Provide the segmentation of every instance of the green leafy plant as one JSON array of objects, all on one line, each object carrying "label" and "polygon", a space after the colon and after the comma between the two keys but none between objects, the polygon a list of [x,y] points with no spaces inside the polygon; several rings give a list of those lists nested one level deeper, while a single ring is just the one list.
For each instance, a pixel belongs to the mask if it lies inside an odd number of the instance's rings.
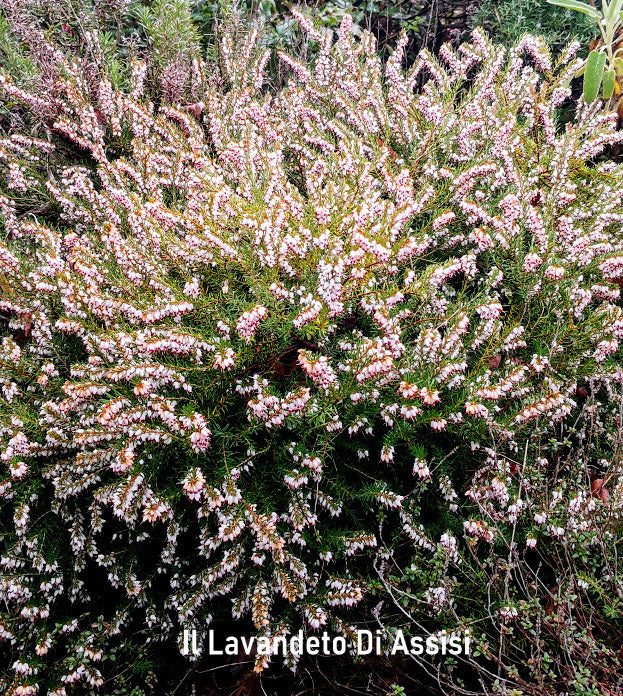
[{"label": "green leafy plant", "polygon": [[550,4],[572,10],[588,16],[593,19],[600,31],[603,43],[601,47],[590,52],[584,70],[583,95],[586,102],[590,103],[596,99],[601,88],[602,98],[608,102],[613,96],[619,96],[621,92],[620,81],[623,77],[623,61],[619,56],[623,48],[615,48],[615,40],[623,24],[623,0],[602,0],[601,11],[594,7],[579,0],[546,0]]}]

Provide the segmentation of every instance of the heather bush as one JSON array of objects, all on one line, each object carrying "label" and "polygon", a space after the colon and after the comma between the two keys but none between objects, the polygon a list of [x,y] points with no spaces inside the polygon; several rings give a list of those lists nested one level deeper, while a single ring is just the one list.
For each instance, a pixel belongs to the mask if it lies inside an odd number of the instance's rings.
[{"label": "heather bush", "polygon": [[[0,59],[4,71],[8,71],[17,85],[51,95],[56,93],[59,62],[65,60],[79,65],[92,92],[97,92],[100,77],[103,70],[115,89],[127,89],[131,79],[131,65],[138,58],[145,64],[145,93],[155,100],[171,102],[193,97],[189,76],[194,62],[200,55],[200,41],[211,37],[203,37],[186,0],[158,0],[146,3],[130,3],[125,0],[107,0],[100,2],[80,2],[76,0],[33,0],[27,3],[11,0],[0,0]],[[0,113],[10,123],[20,116],[11,101]]]},{"label": "heather bush", "polygon": [[[5,693],[121,692],[127,652],[178,639],[182,626],[205,627],[228,615],[267,637],[321,629],[351,637],[354,626],[456,631],[471,628],[480,649],[466,664],[422,664],[446,688],[511,693],[616,692],[620,634],[621,408],[622,169],[601,157],[606,148],[623,140],[611,115],[579,102],[574,120],[559,128],[556,118],[579,66],[573,45],[555,63],[541,40],[527,36],[508,53],[478,32],[456,51],[444,45],[437,59],[425,51],[403,71],[404,34],[384,67],[370,33],[354,38],[346,15],[334,42],[298,14],[300,25],[321,47],[313,67],[280,54],[292,77],[276,94],[262,88],[268,53],[256,50],[254,31],[242,46],[226,36],[219,51],[220,80],[205,77],[217,68],[193,60],[188,78],[198,102],[156,103],[145,92],[146,65],[134,60],[127,89],[115,87],[103,66],[96,91],[81,67],[58,56],[56,93],[35,94],[5,75],[0,78],[4,98],[40,115],[48,129],[48,140],[14,132],[1,139],[3,240],[0,247],[2,336],[0,420],[3,537],[0,628]],[[68,146],[81,154],[68,166]],[[270,661],[259,655],[257,671]]]}]

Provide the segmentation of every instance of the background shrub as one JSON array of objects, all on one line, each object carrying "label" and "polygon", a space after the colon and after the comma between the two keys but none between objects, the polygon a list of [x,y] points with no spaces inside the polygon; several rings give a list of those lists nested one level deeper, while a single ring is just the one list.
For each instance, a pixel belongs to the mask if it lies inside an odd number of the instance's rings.
[{"label": "background shrub", "polygon": [[474,26],[481,26],[501,43],[507,45],[517,42],[524,34],[528,33],[542,36],[553,51],[560,51],[572,40],[580,41],[583,48],[583,54],[588,52],[588,44],[599,35],[591,19],[582,14],[550,5],[540,0],[483,0],[474,15]]}]

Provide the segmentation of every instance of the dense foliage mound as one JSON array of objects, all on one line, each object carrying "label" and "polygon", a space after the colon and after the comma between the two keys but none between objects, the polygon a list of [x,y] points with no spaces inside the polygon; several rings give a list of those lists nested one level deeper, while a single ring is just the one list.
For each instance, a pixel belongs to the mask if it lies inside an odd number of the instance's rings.
[{"label": "dense foliage mound", "polygon": [[4,97],[47,123],[47,140],[15,132],[0,140],[3,183],[0,308],[6,327],[0,351],[3,540],[0,627],[4,691],[17,694],[95,689],[122,669],[109,661],[115,645],[139,625],[147,641],[176,639],[183,626],[203,627],[222,616],[249,617],[261,636],[320,629],[349,635],[356,624],[430,631],[471,629],[480,646],[468,669],[435,663],[436,678],[551,693],[615,683],[620,582],[617,547],[623,501],[620,442],[623,245],[622,169],[599,159],[606,146],[623,140],[609,115],[579,103],[574,121],[557,128],[557,111],[570,95],[569,82],[579,67],[572,46],[555,66],[541,41],[527,36],[508,54],[477,33],[456,51],[443,47],[438,60],[424,51],[406,74],[401,67],[405,36],[383,68],[370,33],[354,39],[346,16],[335,42],[300,18],[303,27],[322,47],[313,68],[280,54],[293,78],[275,95],[261,89],[267,55],[225,39],[220,52],[223,74],[195,59],[188,71],[198,102],[167,107],[143,96],[144,64],[134,63],[130,89],[118,92],[103,73],[96,91],[79,66],[56,56],[57,93],[33,94],[0,77]]}]

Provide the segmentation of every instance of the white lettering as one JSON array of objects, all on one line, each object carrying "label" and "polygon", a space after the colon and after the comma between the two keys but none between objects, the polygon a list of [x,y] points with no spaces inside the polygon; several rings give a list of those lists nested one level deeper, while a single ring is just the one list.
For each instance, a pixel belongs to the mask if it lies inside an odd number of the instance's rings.
[{"label": "white lettering", "polygon": [[409,650],[402,630],[398,630],[395,635],[394,640],[391,651],[391,655],[395,655],[397,652],[401,652],[404,654],[409,654]]},{"label": "white lettering", "polygon": [[[371,653],[373,649],[373,633],[369,630],[358,630],[357,633],[357,655],[367,655]],[[366,639],[366,644],[364,648],[364,640],[362,639]]]}]

